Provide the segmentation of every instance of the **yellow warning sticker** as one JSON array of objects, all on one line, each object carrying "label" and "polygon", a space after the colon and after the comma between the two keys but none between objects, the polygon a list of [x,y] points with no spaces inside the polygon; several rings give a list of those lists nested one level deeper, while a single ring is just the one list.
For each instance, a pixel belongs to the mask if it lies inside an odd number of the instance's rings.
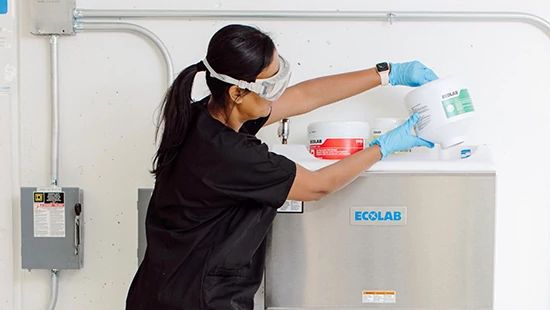
[{"label": "yellow warning sticker", "polygon": [[375,303],[379,304],[396,303],[396,298],[397,292],[393,290],[363,290],[362,293],[362,303]]},{"label": "yellow warning sticker", "polygon": [[34,201],[35,203],[40,202],[44,202],[44,193],[39,192],[35,192],[34,195]]}]

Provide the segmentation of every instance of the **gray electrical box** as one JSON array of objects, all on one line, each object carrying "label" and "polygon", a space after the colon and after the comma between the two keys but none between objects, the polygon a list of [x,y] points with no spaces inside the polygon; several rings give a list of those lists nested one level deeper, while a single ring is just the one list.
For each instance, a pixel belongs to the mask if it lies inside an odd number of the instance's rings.
[{"label": "gray electrical box", "polygon": [[74,13],[76,6],[76,0],[31,0],[31,33],[38,35],[50,35],[54,34],[61,35],[70,35],[74,34],[74,28],[73,24],[74,20]]},{"label": "gray electrical box", "polygon": [[22,268],[27,269],[78,269],[82,267],[83,258],[82,213],[82,190],[74,187],[66,187],[57,189],[29,187],[22,187],[21,192],[21,242]]}]

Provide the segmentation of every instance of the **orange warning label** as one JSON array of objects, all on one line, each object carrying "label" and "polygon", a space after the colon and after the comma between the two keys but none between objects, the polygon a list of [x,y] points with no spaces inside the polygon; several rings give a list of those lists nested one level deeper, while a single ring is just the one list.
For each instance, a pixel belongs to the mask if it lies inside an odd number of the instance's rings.
[{"label": "orange warning label", "polygon": [[396,298],[397,292],[392,290],[363,290],[362,293],[362,303],[387,304],[390,303],[396,303]]},{"label": "orange warning label", "polygon": [[394,295],[397,293],[394,291],[363,291],[363,294],[372,294],[389,295]]},{"label": "orange warning label", "polygon": [[322,143],[313,143],[310,140],[310,153],[314,156],[321,159],[329,159],[333,160],[337,159],[341,159],[364,149],[365,147],[365,142],[363,138],[331,138],[323,140]]}]

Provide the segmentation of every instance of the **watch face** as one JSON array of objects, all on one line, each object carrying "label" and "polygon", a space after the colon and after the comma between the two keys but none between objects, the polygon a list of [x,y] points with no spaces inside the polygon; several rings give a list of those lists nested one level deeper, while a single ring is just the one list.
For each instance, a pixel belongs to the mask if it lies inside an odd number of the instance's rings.
[{"label": "watch face", "polygon": [[380,72],[389,70],[389,68],[388,63],[384,62],[382,63],[378,63],[376,66],[377,71]]}]

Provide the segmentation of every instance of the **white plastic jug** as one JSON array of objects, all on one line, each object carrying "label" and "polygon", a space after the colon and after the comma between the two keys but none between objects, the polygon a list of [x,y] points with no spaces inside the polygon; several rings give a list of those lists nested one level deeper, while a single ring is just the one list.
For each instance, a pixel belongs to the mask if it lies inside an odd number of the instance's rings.
[{"label": "white plastic jug", "polygon": [[459,79],[454,77],[446,77],[430,82],[411,91],[405,98],[406,105],[411,113],[418,112],[421,118],[415,127],[418,136],[435,143],[439,143],[444,149],[464,142],[466,130],[472,123],[472,116],[474,116],[474,107],[470,96],[469,91]]}]

